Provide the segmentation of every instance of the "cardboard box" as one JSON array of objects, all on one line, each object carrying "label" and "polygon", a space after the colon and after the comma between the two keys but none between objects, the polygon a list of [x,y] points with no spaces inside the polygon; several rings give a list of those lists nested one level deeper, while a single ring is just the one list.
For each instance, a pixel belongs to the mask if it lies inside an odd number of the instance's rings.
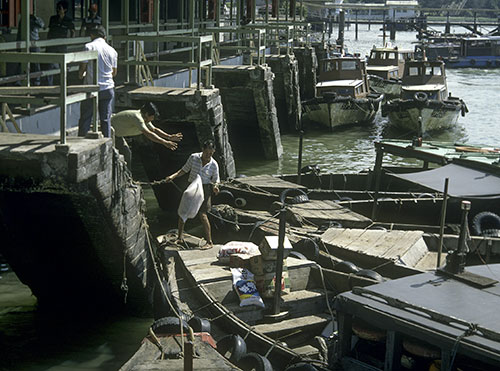
[{"label": "cardboard box", "polygon": [[[275,273],[267,273],[269,274],[257,275],[254,276],[256,286],[262,298],[271,298],[274,296],[275,288]],[[281,279],[281,294],[284,295],[290,293],[290,282],[289,277],[287,271],[283,271]]]},{"label": "cardboard box", "polygon": [[[278,236],[265,236],[259,245],[259,249],[262,255],[264,260],[273,260],[277,259],[278,241]],[[293,248],[290,242],[286,236],[284,238],[284,253],[283,258],[287,257],[289,253]]]},{"label": "cardboard box", "polygon": [[[250,262],[250,270],[253,274],[257,275],[261,275],[275,272],[277,260],[265,260],[261,254],[259,255],[255,255],[251,257]],[[286,258],[283,261],[283,271],[287,271]]]},{"label": "cardboard box", "polygon": [[247,254],[231,254],[229,257],[229,267],[234,268],[245,268],[250,270],[251,272],[250,266],[251,258],[255,257],[254,256]]}]

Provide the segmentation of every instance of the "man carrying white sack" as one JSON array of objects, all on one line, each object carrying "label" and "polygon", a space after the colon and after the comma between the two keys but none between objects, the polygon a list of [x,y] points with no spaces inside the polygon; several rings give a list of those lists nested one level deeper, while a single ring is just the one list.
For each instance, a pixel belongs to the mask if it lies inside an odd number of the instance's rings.
[{"label": "man carrying white sack", "polygon": [[[183,167],[173,174],[164,179],[168,182],[172,181],[176,178],[189,173],[188,181],[190,185],[183,196],[183,199],[185,199],[186,192],[190,191],[191,183],[197,180],[197,176],[200,177],[203,189],[203,194],[204,198],[198,211],[195,206],[192,211],[192,217],[196,216],[196,210],[199,215],[205,232],[206,244],[199,249],[209,249],[213,247],[211,235],[211,228],[207,213],[211,206],[211,196],[213,192],[216,196],[219,191],[217,184],[220,182],[219,173],[219,168],[217,163],[212,157],[215,152],[215,145],[213,140],[208,140],[203,143],[202,152],[191,154]],[[184,246],[183,234],[184,226],[187,217],[181,215],[181,209],[185,209],[182,204],[184,200],[181,200],[181,204],[179,208],[178,235],[176,242],[178,244]],[[195,196],[190,202],[197,202]]]}]

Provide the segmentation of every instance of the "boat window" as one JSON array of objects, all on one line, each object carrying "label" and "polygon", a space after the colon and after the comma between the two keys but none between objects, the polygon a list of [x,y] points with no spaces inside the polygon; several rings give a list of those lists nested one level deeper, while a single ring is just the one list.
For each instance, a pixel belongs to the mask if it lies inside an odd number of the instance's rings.
[{"label": "boat window", "polygon": [[356,61],[342,61],[342,70],[356,70],[357,68],[357,66]]},{"label": "boat window", "polygon": [[324,71],[326,72],[331,71],[335,71],[337,68],[336,63],[337,65],[336,61],[326,61],[324,64]]},{"label": "boat window", "polygon": [[378,59],[378,57],[377,52],[371,52],[370,59]]},{"label": "boat window", "polygon": [[418,76],[419,74],[419,68],[417,67],[410,67],[409,70],[409,76]]},{"label": "boat window", "polygon": [[392,52],[388,54],[388,59],[396,59],[396,54],[393,52]]}]

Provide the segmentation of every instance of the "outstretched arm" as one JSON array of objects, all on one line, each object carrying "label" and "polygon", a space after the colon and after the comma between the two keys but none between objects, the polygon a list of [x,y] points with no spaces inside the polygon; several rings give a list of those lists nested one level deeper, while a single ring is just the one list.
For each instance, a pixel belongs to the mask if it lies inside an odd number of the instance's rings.
[{"label": "outstretched arm", "polygon": [[167,140],[156,134],[156,130],[153,130],[147,129],[143,131],[143,133],[148,139],[152,141],[163,145],[167,148],[171,150],[173,150],[177,149],[177,143],[172,141]]},{"label": "outstretched arm", "polygon": [[169,141],[179,142],[180,141],[183,139],[183,134],[179,132],[179,133],[174,134],[170,134],[166,133],[162,130],[156,127],[152,130],[154,133],[160,137]]},{"label": "outstretched arm", "polygon": [[181,168],[176,172],[171,175],[166,177],[165,179],[167,182],[171,182],[172,181],[176,178],[184,175],[186,172]]}]

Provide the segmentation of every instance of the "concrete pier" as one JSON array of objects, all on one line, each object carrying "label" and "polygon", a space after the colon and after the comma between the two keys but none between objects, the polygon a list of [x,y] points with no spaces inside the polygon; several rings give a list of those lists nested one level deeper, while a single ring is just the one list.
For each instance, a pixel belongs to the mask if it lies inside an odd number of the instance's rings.
[{"label": "concrete pier", "polygon": [[270,67],[275,76],[273,84],[273,89],[279,125],[281,134],[286,133],[295,132],[299,125],[301,118],[301,104],[299,80],[299,64],[294,55],[286,55],[270,55],[266,57],[266,62]]},{"label": "concrete pier", "polygon": [[274,75],[269,66],[249,66],[245,65],[231,66],[224,65],[213,67],[213,80],[216,87],[220,90],[225,113],[228,123],[230,139],[237,156],[251,156],[255,158],[278,159],[282,154],[282,148],[273,89],[273,81]]},{"label": "concrete pier", "polygon": [[294,54],[298,62],[299,72],[299,76],[300,96],[302,101],[309,99],[314,98],[316,89],[318,61],[314,47],[294,47]]},{"label": "concrete pier", "polygon": [[[191,153],[200,152],[202,143],[208,139],[213,139],[216,144],[216,151],[214,157],[218,163],[221,179],[235,176],[235,165],[220,94],[218,89],[202,89],[155,87],[142,87],[127,92],[128,107],[140,107],[145,101],[151,101],[156,104],[160,112],[160,119],[153,123],[167,133],[183,132],[183,138],[176,151],[170,151],[160,144],[154,143],[141,136],[133,138],[132,143],[133,153],[139,154],[150,181],[160,180],[176,171],[184,164]],[[177,185],[167,184],[161,184],[153,187],[159,206],[164,209],[177,210],[178,205],[182,194],[176,186],[179,187],[183,190],[187,185],[187,175],[175,181]]]},{"label": "concrete pier", "polygon": [[150,250],[144,222],[144,203],[141,187],[133,183],[125,164],[113,147],[110,139],[67,138],[67,145],[58,145],[59,136],[12,134],[4,133],[0,137],[0,232],[2,236],[0,251],[22,282],[29,286],[41,306],[68,306],[68,310],[92,308],[105,312],[112,306],[123,306],[125,292],[121,288],[127,288],[127,307],[134,312],[150,311],[145,288],[150,287],[154,274],[151,269]]}]

